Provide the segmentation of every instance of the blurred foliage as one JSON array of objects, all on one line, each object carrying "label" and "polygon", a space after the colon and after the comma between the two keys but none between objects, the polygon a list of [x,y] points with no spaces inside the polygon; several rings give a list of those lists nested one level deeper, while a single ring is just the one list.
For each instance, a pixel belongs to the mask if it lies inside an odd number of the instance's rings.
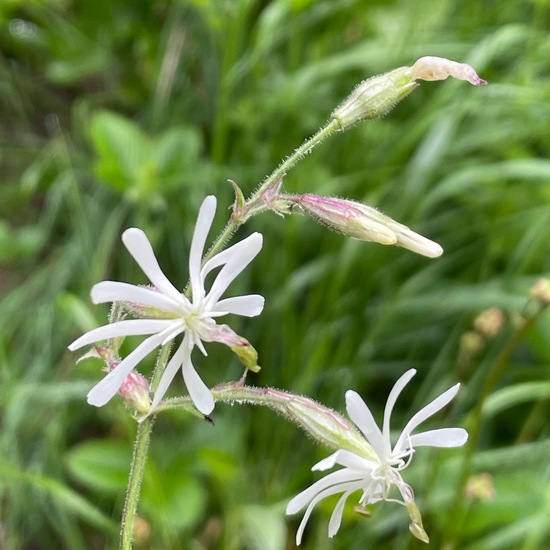
[{"label": "blurred foliage", "polygon": [[[232,198],[228,177],[248,191],[322,124],[339,101],[363,78],[408,64],[423,55],[437,55],[470,63],[491,85],[478,90],[462,82],[425,83],[386,118],[363,124],[321,146],[284,179],[288,191],[339,195],[366,201],[443,245],[445,256],[431,261],[403,250],[348,240],[324,230],[305,217],[257,217],[241,232],[262,231],[265,249],[232,291],[260,292],[267,298],[264,315],[234,327],[258,348],[263,369],[249,381],[304,393],[343,411],[345,389],[355,388],[380,416],[390,385],[410,366],[420,371],[395,411],[398,422],[458,379],[465,384],[458,403],[433,425],[467,423],[488,372],[512,342],[533,281],[550,273],[550,32],[550,3],[546,0],[518,2],[399,0],[97,0],[3,0],[0,6],[0,381],[0,547],[8,549],[97,549],[115,546],[135,426],[119,401],[97,410],[86,405],[85,394],[100,376],[97,361],[76,362],[65,346],[78,334],[105,320],[106,308],[90,306],[87,294],[92,284],[105,278],[144,282],[119,240],[122,229],[136,224],[148,233],[171,281],[186,284],[186,255],[198,206],[208,192],[219,196],[216,230],[222,229]],[[284,518],[285,502],[316,478],[308,469],[327,453],[270,411],[218,406],[213,427],[169,412],[157,420],[143,492],[136,547],[182,549],[291,549],[299,518]],[[461,495],[462,450],[443,451],[433,456],[422,448],[406,476],[415,489],[434,548],[535,550],[549,546],[549,423],[550,316],[545,315],[514,345],[503,374],[483,410],[480,442],[468,474],[490,473],[495,494],[488,501]],[[408,532],[405,509],[391,503],[379,504],[368,521],[348,508],[336,539],[325,537],[332,503],[323,501],[309,522],[303,548],[318,549],[421,548]],[[494,306],[505,311],[505,326],[476,353],[464,355],[460,339],[481,311]],[[229,351],[211,345],[207,362],[197,356],[197,364],[209,385],[241,376]]]}]

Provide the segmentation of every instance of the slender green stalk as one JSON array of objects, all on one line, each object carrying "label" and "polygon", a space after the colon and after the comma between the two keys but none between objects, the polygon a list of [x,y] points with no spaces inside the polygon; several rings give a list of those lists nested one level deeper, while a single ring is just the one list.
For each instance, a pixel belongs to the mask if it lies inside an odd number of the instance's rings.
[{"label": "slender green stalk", "polygon": [[316,147],[320,143],[338,130],[340,125],[337,120],[332,119],[315,134],[308,139],[286,159],[265,179],[257,190],[246,203],[251,203],[256,200],[272,185],[283,178],[285,174]]},{"label": "slender green stalk", "polygon": [[152,430],[154,421],[154,417],[149,417],[139,424],[136,436],[125,502],[121,523],[120,544],[119,546],[120,550],[131,550],[132,544],[134,522],[140,495],[141,488]]},{"label": "slender green stalk", "polygon": [[258,188],[245,203],[243,209],[243,213],[238,220],[233,218],[230,220],[217,238],[204,258],[204,262],[223,249],[238,227],[244,224],[251,217],[270,208],[264,203],[262,195],[272,187],[282,180],[286,173],[315,148],[320,143],[339,129],[339,121],[332,119],[315,134],[308,139],[285,160],[262,182]]},{"label": "slender green stalk", "polygon": [[[134,444],[134,450],[131,463],[127,489],[121,523],[120,544],[119,546],[120,550],[131,550],[134,524],[148,453],[149,445],[155,417],[153,416],[145,419],[138,427]],[[151,384],[152,390],[156,389],[169,357],[171,345],[166,345],[162,349],[158,357],[152,379]]]},{"label": "slender green stalk", "polygon": [[[244,386],[244,378],[237,382],[219,384],[210,390],[217,404],[221,403],[264,406],[274,411],[302,429],[316,441],[332,449],[344,448],[364,456],[370,456],[376,460],[376,453],[352,423],[337,412],[305,396],[293,394],[287,391],[269,387]],[[182,397],[169,400],[160,405],[157,411],[175,409],[193,412],[190,397]]]}]

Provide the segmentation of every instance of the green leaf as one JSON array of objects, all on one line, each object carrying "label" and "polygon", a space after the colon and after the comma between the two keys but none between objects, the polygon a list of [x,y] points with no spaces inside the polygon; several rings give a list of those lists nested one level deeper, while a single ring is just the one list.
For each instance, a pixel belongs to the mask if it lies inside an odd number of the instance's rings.
[{"label": "green leaf", "polygon": [[106,111],[101,111],[92,118],[91,125],[91,138],[98,157],[95,168],[97,174],[103,181],[119,191],[138,185],[142,177],[142,167],[148,162],[151,152],[151,144],[149,139],[136,124],[120,115]]},{"label": "green leaf", "polygon": [[131,447],[127,442],[95,440],[86,442],[70,450],[67,456],[67,465],[70,472],[78,481],[97,491],[115,494],[125,490],[127,482],[131,458]]}]

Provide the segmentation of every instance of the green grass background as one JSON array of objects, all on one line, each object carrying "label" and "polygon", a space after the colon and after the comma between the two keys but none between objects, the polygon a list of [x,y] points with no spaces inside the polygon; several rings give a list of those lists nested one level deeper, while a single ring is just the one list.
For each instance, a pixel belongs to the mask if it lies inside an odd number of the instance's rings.
[{"label": "green grass background", "polygon": [[[461,481],[464,451],[419,449],[404,476],[414,488],[434,548],[480,550],[536,550],[550,546],[550,434],[549,423],[550,315],[544,315],[519,339],[514,340],[532,283],[550,273],[550,3],[546,0],[490,2],[486,0],[142,0],[2,0],[0,14],[0,547],[10,550],[115,548],[136,424],[117,399],[100,410],[86,405],[85,394],[101,375],[100,365],[92,360],[77,365],[65,346],[82,332],[104,322],[108,308],[91,306],[87,293],[94,283],[108,278],[140,283],[144,278],[119,241],[124,228],[137,225],[148,233],[168,277],[182,287],[187,279],[186,257],[198,207],[206,194],[218,195],[217,231],[224,225],[232,199],[229,177],[248,193],[284,158],[322,125],[331,111],[361,79],[410,63],[427,54],[471,63],[490,84],[480,89],[463,82],[425,83],[384,119],[365,123],[322,144],[284,179],[285,190],[361,199],[443,245],[446,254],[432,261],[402,249],[349,240],[298,216],[254,218],[237,236],[262,231],[264,251],[231,289],[232,293],[257,292],[266,296],[266,309],[259,319],[230,321],[259,351],[262,370],[248,381],[308,395],[344,412],[344,391],[355,388],[380,418],[391,385],[409,367],[419,371],[394,411],[396,430],[420,407],[458,380],[464,385],[455,403],[428,423],[433,427],[466,425],[481,396],[480,388],[506,349],[505,368],[484,404],[478,444],[466,474],[490,473],[495,495],[486,502],[465,498]],[[299,518],[284,518],[284,508],[291,497],[318,478],[309,468],[328,453],[290,424],[267,410],[219,405],[214,412],[215,427],[171,411],[157,420],[144,484],[136,549],[292,549]],[[354,513],[351,498],[338,536],[329,540],[325,533],[334,501],[320,504],[308,524],[304,549],[416,549],[424,546],[408,533],[406,509],[390,502],[376,505],[369,520]],[[469,362],[459,361],[461,338],[480,312],[494,306],[505,311],[505,327]],[[239,378],[242,370],[227,348],[210,344],[208,359],[195,354],[195,362],[208,385]],[[179,377],[172,388],[173,396],[185,390]],[[149,373],[154,356],[141,369]]]}]

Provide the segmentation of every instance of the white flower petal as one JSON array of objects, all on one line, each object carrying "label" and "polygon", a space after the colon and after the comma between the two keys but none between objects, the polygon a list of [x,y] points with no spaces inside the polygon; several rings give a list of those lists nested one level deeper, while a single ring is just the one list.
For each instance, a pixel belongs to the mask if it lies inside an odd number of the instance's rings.
[{"label": "white flower petal", "polygon": [[407,440],[417,426],[440,410],[450,402],[455,396],[460,388],[460,384],[457,384],[450,388],[419,411],[409,420],[402,432],[394,448],[394,453],[398,453],[407,447]]},{"label": "white flower petal", "polygon": [[137,335],[135,336],[159,333],[179,322],[178,320],[136,319],[138,320],[124,320],[102,326],[87,332],[69,345],[68,349],[73,351],[87,345],[103,340],[126,336]]},{"label": "white flower petal", "polygon": [[375,465],[373,462],[363,458],[352,452],[344,449],[338,449],[336,452],[320,461],[312,467],[312,471],[323,471],[331,468],[338,464],[355,471],[370,472]]},{"label": "white flower petal", "polygon": [[385,451],[385,456],[391,456],[390,426],[391,414],[396,401],[402,391],[411,379],[416,373],[416,369],[410,369],[403,374],[397,381],[393,387],[388,397],[385,408],[384,413],[383,429],[382,429]]},{"label": "white flower petal", "polygon": [[[315,496],[309,504],[303,517],[297,532],[296,539],[297,546],[299,545],[308,520],[316,504],[325,498],[341,492],[345,492],[349,494],[357,490],[360,490],[362,485],[360,481],[354,481],[356,482],[344,483],[329,487]],[[287,514],[289,513],[287,506]]]},{"label": "white flower petal", "polygon": [[338,501],[334,509],[329,522],[328,530],[328,534],[329,538],[333,538],[337,533],[341,524],[344,507],[348,498],[352,492],[353,492],[357,489],[353,488],[343,493],[343,494]]},{"label": "white flower petal", "polygon": [[99,407],[105,405],[118,391],[127,376],[140,361],[153,350],[159,346],[164,337],[163,332],[149,337],[145,340],[122,361],[119,364],[115,369],[110,372],[97,384],[92,388],[88,394],[87,399],[89,404]]},{"label": "white flower petal", "polygon": [[[202,279],[204,280],[211,271],[231,261],[234,255],[238,252],[242,245],[242,243],[246,243],[253,235],[260,235],[262,234],[254,233],[246,238],[223,250],[212,257],[203,265],[201,272]],[[257,236],[253,238],[257,241]],[[260,250],[261,248],[261,240],[260,242]],[[258,250],[256,254],[260,251]]]},{"label": "white flower petal", "polygon": [[[232,282],[248,265],[252,261],[262,248],[263,236],[258,233],[254,233],[247,238],[228,249],[220,253],[219,256],[229,253],[231,255],[227,257],[227,261],[218,274],[207,296],[207,302],[209,309],[212,309],[218,300]],[[207,271],[206,266],[201,275],[204,281]]]},{"label": "white flower petal", "polygon": [[349,416],[360,430],[371,445],[378,456],[382,459],[385,457],[385,448],[382,433],[378,427],[371,412],[360,396],[352,390],[348,390],[345,395],[346,399],[346,408]]},{"label": "white flower petal", "polygon": [[194,230],[189,258],[189,271],[193,302],[196,303],[202,298],[204,290],[200,275],[202,258],[207,237],[212,225],[216,209],[216,197],[211,195],[206,197],[201,205]]},{"label": "white flower petal", "polygon": [[220,314],[233,314],[248,317],[254,317],[258,315],[262,312],[264,306],[265,300],[262,295],[244,295],[246,296],[241,296],[224,299],[217,302],[212,311],[212,317],[217,317],[222,315]]},{"label": "white flower petal", "polygon": [[313,483],[313,484],[297,495],[287,504],[286,511],[287,516],[297,513],[303,508],[318,494],[333,486],[339,486],[344,483],[361,481],[365,477],[363,474],[344,468],[330,473]]},{"label": "white flower petal", "polygon": [[175,301],[181,300],[181,294],[172,284],[163,273],[158,263],[151,245],[146,235],[141,229],[135,228],[125,230],[122,236],[122,240],[128,250],[136,262],[153,285],[160,291],[171,298]]},{"label": "white flower petal", "polygon": [[91,292],[91,299],[94,304],[113,302],[128,302],[150,307],[176,314],[182,314],[182,303],[186,305],[190,305],[188,300],[181,294],[181,300],[177,302],[171,298],[160,292],[146,287],[142,287],[122,282],[108,281],[103,281],[93,286]]},{"label": "white flower petal", "polygon": [[463,446],[469,437],[467,431],[461,428],[443,428],[441,429],[431,430],[412,435],[410,440],[413,447],[426,446],[447,448]]},{"label": "white flower petal", "polygon": [[199,376],[194,367],[189,356],[185,358],[182,371],[185,383],[190,396],[196,408],[204,415],[209,415],[213,410],[215,405],[213,396],[208,387],[207,387]]},{"label": "white flower petal", "polygon": [[157,388],[156,388],[150,410],[147,416],[154,412],[164,396],[170,384],[174,378],[178,370],[182,365],[186,355],[191,354],[186,341],[187,336],[186,336],[168,363],[162,375]]}]

